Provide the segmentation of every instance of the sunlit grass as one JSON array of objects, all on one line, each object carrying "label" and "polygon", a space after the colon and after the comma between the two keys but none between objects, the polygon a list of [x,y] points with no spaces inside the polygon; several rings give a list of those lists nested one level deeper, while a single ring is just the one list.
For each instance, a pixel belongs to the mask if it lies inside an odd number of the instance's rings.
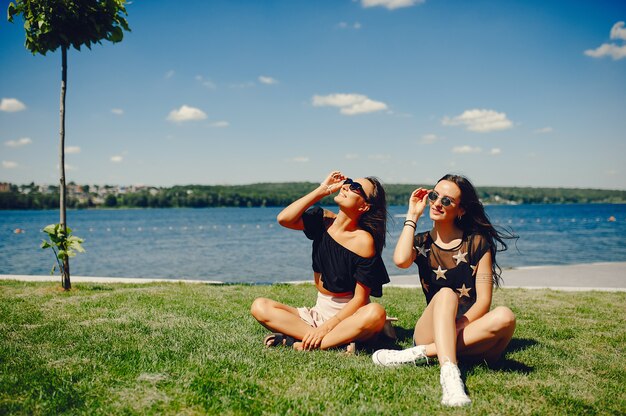
[{"label": "sunlit grass", "polygon": [[[261,341],[266,331],[248,314],[253,298],[264,295],[294,305],[309,305],[316,298],[313,286],[274,286],[171,284],[77,284],[69,294],[60,290],[58,284],[10,282],[0,282],[0,414],[263,414],[421,414],[442,413],[501,414],[621,414],[626,413],[626,366],[624,362],[626,338],[626,293],[564,292],[525,290],[497,290],[494,305],[507,304],[518,316],[518,329],[503,361],[494,369],[482,364],[461,367],[473,405],[465,410],[441,408],[438,365],[390,369],[374,367],[367,349],[360,349],[355,357],[336,351],[301,353],[284,348],[264,349]],[[424,306],[423,296],[416,289],[388,288],[382,301],[390,315],[397,316],[398,347],[409,347],[412,328]]]}]

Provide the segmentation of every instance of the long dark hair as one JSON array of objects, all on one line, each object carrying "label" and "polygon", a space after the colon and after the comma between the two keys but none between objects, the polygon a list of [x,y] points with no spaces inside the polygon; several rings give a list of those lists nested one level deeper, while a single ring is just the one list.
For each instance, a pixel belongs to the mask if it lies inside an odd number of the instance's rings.
[{"label": "long dark hair", "polygon": [[465,211],[464,216],[455,219],[455,225],[458,227],[467,235],[475,233],[479,234],[489,242],[492,259],[492,273],[494,286],[498,287],[502,281],[501,274],[501,269],[496,260],[496,252],[505,251],[508,247],[505,240],[520,238],[511,231],[506,229],[497,229],[491,223],[486,213],[483,205],[480,201],[476,190],[472,183],[465,176],[451,174],[447,174],[438,181],[438,183],[444,180],[455,183],[461,191],[461,198],[460,205]]},{"label": "long dark hair", "polygon": [[367,200],[370,206],[368,211],[361,215],[359,219],[359,226],[371,234],[374,239],[377,255],[381,253],[385,245],[387,225],[386,226],[388,216],[387,212],[386,193],[379,179],[375,177],[365,177],[374,185],[374,190]]}]

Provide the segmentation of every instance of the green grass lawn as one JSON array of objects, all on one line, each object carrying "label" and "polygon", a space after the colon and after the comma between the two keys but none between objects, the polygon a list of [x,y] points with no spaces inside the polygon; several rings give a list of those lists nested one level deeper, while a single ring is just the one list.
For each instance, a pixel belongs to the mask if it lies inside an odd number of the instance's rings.
[{"label": "green grass lawn", "polygon": [[[508,305],[518,316],[517,332],[502,361],[493,369],[484,364],[460,366],[473,404],[467,409],[447,409],[440,406],[439,368],[436,364],[388,369],[374,366],[367,347],[350,356],[338,351],[297,352],[286,348],[264,349],[261,341],[266,331],[248,313],[253,298],[264,295],[294,305],[309,305],[316,299],[314,286],[271,286],[180,284],[76,284],[70,293],[61,292],[59,283],[32,283],[1,281],[0,286],[0,414],[312,414],[394,415],[443,413],[516,415],[520,414],[626,414],[626,293],[570,292],[501,289],[495,292],[494,305]],[[397,316],[398,348],[410,346],[413,325],[426,304],[420,290],[388,287],[381,301],[390,315]]]}]

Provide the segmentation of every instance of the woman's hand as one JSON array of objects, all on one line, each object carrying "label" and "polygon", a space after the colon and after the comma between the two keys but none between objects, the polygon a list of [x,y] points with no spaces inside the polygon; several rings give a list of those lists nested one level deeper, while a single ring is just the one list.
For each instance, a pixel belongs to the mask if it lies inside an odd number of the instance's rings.
[{"label": "woman's hand", "polygon": [[330,332],[330,328],[325,327],[325,325],[315,328],[313,328],[304,335],[302,339],[302,348],[305,350],[311,350],[320,348],[323,338]]},{"label": "woman's hand", "polygon": [[409,200],[409,207],[408,211],[407,218],[408,219],[415,221],[422,215],[424,210],[427,203],[428,196],[429,190],[422,188],[418,188],[411,193]]},{"label": "woman's hand", "polygon": [[278,214],[277,220],[280,225],[287,228],[297,230],[304,230],[304,225],[302,217],[307,209],[317,202],[340,189],[343,182],[346,178],[340,171],[333,171],[328,176],[318,187],[306,195],[293,202]]},{"label": "woman's hand", "polygon": [[325,186],[327,191],[329,195],[333,193],[338,191],[341,187],[346,178],[340,171],[334,171],[329,174],[325,180],[321,182],[321,186]]}]

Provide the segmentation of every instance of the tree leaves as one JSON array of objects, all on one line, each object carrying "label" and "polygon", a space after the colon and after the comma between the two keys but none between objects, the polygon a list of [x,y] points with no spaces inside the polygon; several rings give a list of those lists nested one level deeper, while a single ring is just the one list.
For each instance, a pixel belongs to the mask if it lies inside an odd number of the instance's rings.
[{"label": "tree leaves", "polygon": [[11,2],[12,3],[9,3],[7,10],[7,20],[12,23],[14,15],[18,13],[16,6]]},{"label": "tree leaves", "polygon": [[[78,252],[86,252],[82,245],[84,241],[83,239],[72,234],[72,230],[68,227],[63,228],[60,224],[50,224],[43,228],[42,232],[48,235],[48,240],[42,240],[40,247],[43,249],[51,248],[54,252],[56,261],[60,271],[63,273],[63,260],[70,257],[75,257]],[[52,269],[51,273],[53,275],[56,265]]]},{"label": "tree leaves", "polygon": [[112,31],[109,35],[107,39],[108,40],[112,42],[120,42],[123,38],[123,33],[121,28],[119,27],[114,27]]},{"label": "tree leaves", "polygon": [[94,44],[106,40],[116,43],[123,39],[123,30],[131,31],[125,18],[127,14],[124,4],[126,0],[82,0],[78,1],[56,0],[17,0],[10,3],[7,9],[7,20],[12,23],[15,16],[22,16],[24,20],[24,26],[26,37],[25,47],[34,54],[38,53],[43,55],[60,47],[73,47],[78,51],[83,45],[89,48]]}]

